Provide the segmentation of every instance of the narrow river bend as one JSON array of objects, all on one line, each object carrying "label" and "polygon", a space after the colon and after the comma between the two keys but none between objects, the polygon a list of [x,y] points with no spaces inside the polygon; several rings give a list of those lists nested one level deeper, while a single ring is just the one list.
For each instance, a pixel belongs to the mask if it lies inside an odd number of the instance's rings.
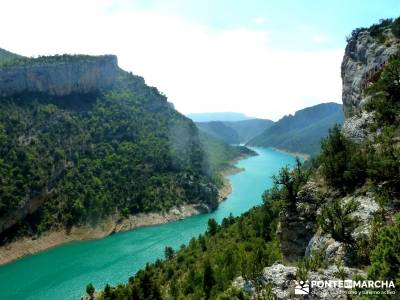
[{"label": "narrow river bend", "polygon": [[103,288],[106,283],[113,285],[127,282],[128,278],[134,274],[147,263],[163,257],[165,246],[171,246],[176,249],[206,230],[208,218],[214,218],[219,222],[231,213],[236,216],[261,203],[261,196],[264,190],[270,187],[272,183],[271,176],[285,165],[293,165],[295,158],[290,155],[270,149],[260,148],[253,148],[259,155],[238,162],[237,167],[245,168],[244,172],[229,176],[233,187],[233,193],[212,213],[190,217],[181,221],[160,225],[141,228],[117,234],[98,240],[76,242],[60,246],[0,267],[0,288],[1,299],[16,300],[79,299],[85,292],[86,283],[92,282],[98,290]]}]

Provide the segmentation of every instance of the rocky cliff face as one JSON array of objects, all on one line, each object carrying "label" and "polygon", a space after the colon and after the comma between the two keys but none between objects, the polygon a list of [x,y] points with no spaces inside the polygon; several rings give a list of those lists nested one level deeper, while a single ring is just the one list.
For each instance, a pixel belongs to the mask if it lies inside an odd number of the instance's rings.
[{"label": "rocky cliff face", "polygon": [[4,97],[19,93],[28,92],[46,93],[55,96],[64,96],[73,93],[87,93],[102,89],[110,88],[115,83],[118,71],[117,57],[112,55],[106,55],[104,56],[92,57],[84,59],[77,58],[68,60],[52,60],[49,62],[32,59],[22,63],[11,65],[0,66],[0,96]]},{"label": "rocky cliff face", "polygon": [[385,43],[382,43],[375,38],[371,36],[368,30],[365,30],[352,37],[346,47],[341,69],[341,73],[343,86],[342,93],[342,98],[344,111],[347,118],[351,117],[360,112],[362,108],[363,93],[364,85],[366,79],[388,61],[391,56],[398,52],[400,42],[390,31],[386,31],[387,39]]},{"label": "rocky cliff face", "polygon": [[342,97],[343,105],[346,121],[343,126],[343,133],[350,138],[356,141],[364,140],[368,134],[367,125],[371,120],[372,116],[363,110],[363,106],[368,100],[364,93],[370,82],[388,61],[391,56],[397,53],[400,45],[400,40],[393,36],[389,29],[384,32],[385,43],[372,36],[369,31],[366,29],[360,31],[352,36],[347,45],[341,67],[342,86]]}]

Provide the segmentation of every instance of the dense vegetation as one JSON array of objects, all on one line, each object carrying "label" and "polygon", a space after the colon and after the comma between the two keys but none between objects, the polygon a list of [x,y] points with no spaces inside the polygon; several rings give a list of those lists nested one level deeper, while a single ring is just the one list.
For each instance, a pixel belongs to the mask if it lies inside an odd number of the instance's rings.
[{"label": "dense vegetation", "polygon": [[221,186],[223,182],[222,173],[220,172],[234,167],[233,162],[237,159],[255,155],[257,153],[243,146],[232,146],[225,143],[203,132],[199,132],[200,140],[208,160],[210,167],[211,173],[214,177],[214,182],[218,185],[216,186]]},{"label": "dense vegetation", "polygon": [[394,280],[397,287],[400,282],[400,257],[395,253],[399,253],[400,215],[395,215],[400,209],[400,88],[400,57],[394,57],[384,69],[375,83],[368,89],[369,101],[366,105],[366,109],[373,112],[373,121],[369,124],[370,138],[363,142],[357,144],[344,137],[336,126],[331,130],[328,138],[324,140],[319,160],[322,165],[321,171],[327,183],[332,187],[344,194],[351,193],[359,188],[372,191],[380,207],[371,225],[371,235],[365,240],[352,241],[350,234],[358,220],[349,215],[358,209],[358,204],[353,202],[341,204],[334,202],[326,208],[320,219],[321,228],[331,233],[336,239],[350,244],[356,254],[355,264],[359,267],[365,265],[369,266],[368,278],[384,280]]},{"label": "dense vegetation", "polygon": [[358,144],[346,139],[341,133],[338,127],[334,127],[330,132],[329,136],[322,144],[322,152],[320,158],[324,175],[329,184],[343,191],[350,192],[368,182],[374,187],[381,197],[389,198],[396,203],[400,195],[400,149],[398,145],[400,134],[400,75],[400,57],[394,57],[384,69],[378,80],[374,82],[367,92],[370,97],[369,101],[366,105],[367,110],[373,112],[373,122],[368,125],[374,139],[367,139],[364,143]]},{"label": "dense vegetation", "polygon": [[4,63],[4,62],[13,60],[22,57],[18,55],[8,51],[1,48],[0,49],[0,64]]},{"label": "dense vegetation", "polygon": [[237,218],[230,216],[219,225],[213,219],[209,219],[207,232],[197,238],[193,238],[187,246],[183,246],[179,252],[173,253],[167,246],[165,261],[158,260],[153,264],[148,264],[144,270],[138,272],[134,277],[130,278],[129,283],[112,288],[108,286],[101,299],[141,299],[248,299],[245,294],[231,286],[232,280],[238,276],[242,276],[246,279],[252,280],[257,289],[261,288],[260,283],[255,279],[260,275],[263,268],[281,259],[281,255],[276,233],[278,222],[279,212],[283,209],[292,205],[293,201],[291,190],[300,188],[308,179],[299,162],[292,173],[286,168],[282,170],[278,176],[274,178],[274,187],[263,195],[263,205],[255,208]]},{"label": "dense vegetation", "polygon": [[[38,56],[37,58],[20,56],[1,49],[0,55],[0,67],[14,66],[19,65],[30,65],[41,64],[62,63],[81,62],[94,61],[98,60],[99,56],[81,55],[83,54],[77,55],[73,55],[65,54],[61,55],[45,56]],[[6,60],[1,58],[7,52],[12,55],[8,55]]]},{"label": "dense vegetation", "polygon": [[373,38],[377,39],[381,43],[386,43],[388,36],[385,31],[391,32],[396,38],[400,38],[400,17],[394,19],[389,18],[387,19],[382,19],[377,23],[372,25],[368,28],[364,27],[357,28],[352,31],[351,35],[347,37],[347,42],[350,42],[356,40],[359,34],[364,31],[368,31]]},{"label": "dense vegetation", "polygon": [[275,123],[261,134],[248,142],[249,145],[268,147],[273,147],[294,152],[299,152],[314,155],[318,153],[320,149],[320,140],[328,135],[328,130],[336,123],[340,124],[344,122],[344,118],[341,105],[334,103],[326,103],[303,109],[297,112],[293,115],[286,116]]},{"label": "dense vegetation", "polygon": [[0,225],[3,241],[16,235],[38,233],[56,227],[95,222],[108,215],[122,216],[139,212],[162,211],[184,202],[195,203],[202,202],[215,209],[217,202],[217,191],[209,165],[199,138],[197,129],[193,122],[176,112],[163,96],[154,88],[146,86],[143,79],[121,71],[117,85],[113,90],[98,94],[72,95],[62,98],[56,98],[45,95],[26,94],[0,99]]}]

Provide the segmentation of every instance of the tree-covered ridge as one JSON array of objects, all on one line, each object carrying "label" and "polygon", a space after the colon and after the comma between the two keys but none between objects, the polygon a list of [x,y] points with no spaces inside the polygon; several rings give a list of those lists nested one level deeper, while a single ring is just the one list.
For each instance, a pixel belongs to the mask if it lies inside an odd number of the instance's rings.
[{"label": "tree-covered ridge", "polygon": [[240,142],[239,136],[237,132],[232,128],[224,124],[224,122],[218,121],[212,121],[208,122],[197,122],[196,125],[199,129],[200,130],[211,136],[220,140],[228,144],[239,144]]},{"label": "tree-covered ridge", "polygon": [[255,137],[259,135],[274,124],[274,122],[270,120],[266,119],[249,119],[251,120],[233,121],[228,121],[224,122],[225,125],[234,129],[237,133],[239,137],[239,143],[246,143]]},{"label": "tree-covered ridge", "polygon": [[272,126],[275,123],[273,121],[261,119],[248,119],[250,120],[234,121],[216,121],[200,122],[196,122],[197,127],[202,131],[212,136],[229,144],[236,144],[245,143],[255,137],[259,135],[268,128]]},{"label": "tree-covered ridge", "polygon": [[238,159],[247,157],[257,155],[257,153],[250,149],[246,147],[242,146],[235,146],[229,145],[212,136],[200,131],[199,133],[200,139],[208,161],[210,166],[211,174],[213,174],[214,181],[218,187],[222,186],[223,180],[221,172],[229,169],[234,168],[233,162]]},{"label": "tree-covered ridge", "polygon": [[4,62],[13,60],[19,58],[21,58],[21,56],[8,51],[4,49],[0,48],[0,64],[4,63]]},{"label": "tree-covered ridge", "polygon": [[40,233],[51,228],[69,226],[97,221],[108,215],[125,215],[139,212],[162,211],[183,203],[204,203],[214,209],[217,204],[217,190],[194,123],[174,110],[167,100],[156,88],[148,87],[142,78],[121,71],[115,88],[98,94],[74,95],[58,98],[42,94],[24,94],[0,100],[0,215],[2,236],[3,240],[22,234]]},{"label": "tree-covered ridge", "polygon": [[356,40],[359,34],[366,31],[369,32],[372,37],[376,39],[381,43],[385,43],[388,37],[387,32],[392,33],[396,38],[400,38],[400,17],[394,19],[390,18],[386,19],[381,19],[378,23],[374,24],[369,27],[362,27],[354,29],[351,34],[347,38],[347,42],[351,42],[352,40]]},{"label": "tree-covered ridge", "polygon": [[35,58],[33,57],[25,57],[17,55],[9,56],[6,60],[1,59],[1,52],[0,54],[0,67],[19,66],[25,66],[46,64],[61,63],[87,62],[96,61],[102,58],[113,57],[112,55],[90,56],[92,55],[74,54],[76,55],[67,54],[47,56],[39,56]]},{"label": "tree-covered ridge", "polygon": [[328,135],[328,130],[336,123],[343,124],[344,118],[342,110],[342,106],[336,103],[325,103],[299,110],[293,115],[289,115],[284,117],[265,130],[263,133],[249,141],[247,144],[256,146],[273,147],[294,152],[299,152],[314,155],[318,153],[320,149],[320,140]]}]

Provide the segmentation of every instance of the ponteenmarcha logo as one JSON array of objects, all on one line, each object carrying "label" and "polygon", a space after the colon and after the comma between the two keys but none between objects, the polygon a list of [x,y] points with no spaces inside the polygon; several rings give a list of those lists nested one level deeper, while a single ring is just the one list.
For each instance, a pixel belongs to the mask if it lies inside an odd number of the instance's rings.
[{"label": "ponteenmarcha logo", "polygon": [[351,294],[351,290],[356,288],[361,289],[366,289],[361,294],[368,294],[373,293],[369,289],[373,289],[375,290],[374,294],[395,294],[395,285],[393,281],[385,281],[361,280],[357,281],[351,280],[328,280],[296,281],[295,279],[295,295],[307,295],[312,294],[311,290],[318,289],[340,289],[349,291]]},{"label": "ponteenmarcha logo", "polygon": [[310,291],[310,286],[308,281],[295,281],[295,294],[300,295],[308,295]]}]

